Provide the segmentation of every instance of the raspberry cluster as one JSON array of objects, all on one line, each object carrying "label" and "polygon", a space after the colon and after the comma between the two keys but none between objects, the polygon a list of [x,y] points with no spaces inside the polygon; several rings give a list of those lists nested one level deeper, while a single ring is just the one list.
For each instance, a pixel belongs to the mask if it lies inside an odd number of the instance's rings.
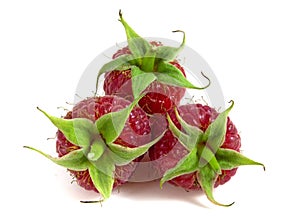
[{"label": "raspberry cluster", "polygon": [[[112,60],[102,66],[95,82],[97,92],[102,89],[105,94],[92,96],[79,102],[62,118],[55,117],[38,108],[58,129],[56,143],[56,150],[59,157],[52,157],[32,147],[25,147],[38,152],[55,163],[68,169],[80,186],[87,190],[92,190],[98,192],[103,200],[109,198],[113,189],[129,181],[140,162],[146,159],[151,165],[153,175],[159,175],[161,186],[166,182],[188,190],[200,190],[204,192],[209,200],[216,205],[228,206],[233,204],[221,204],[213,198],[213,189],[229,181],[231,177],[235,175],[238,167],[244,165],[264,165],[246,157],[240,153],[241,139],[236,127],[228,116],[234,104],[233,100],[227,109],[222,112],[218,112],[210,106],[197,103],[185,104],[182,100],[187,89],[204,90],[210,85],[209,77],[207,86],[199,87],[192,84],[186,77],[185,67],[176,58],[185,45],[185,32],[177,30],[172,32],[182,32],[183,40],[179,47],[166,46],[157,41],[148,41],[137,34],[124,19],[119,11],[120,21],[125,29],[128,45],[116,51],[112,56]],[[104,78],[104,83],[100,85],[99,78]]]}]

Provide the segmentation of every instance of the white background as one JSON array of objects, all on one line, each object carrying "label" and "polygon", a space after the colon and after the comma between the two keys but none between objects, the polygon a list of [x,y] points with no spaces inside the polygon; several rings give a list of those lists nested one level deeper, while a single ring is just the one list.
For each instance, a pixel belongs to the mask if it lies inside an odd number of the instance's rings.
[{"label": "white background", "polygon": [[[298,214],[297,210],[299,194],[298,172],[299,132],[299,81],[297,76],[300,72],[300,34],[299,30],[300,8],[296,1],[237,1],[230,0],[224,1],[193,1],[90,1],[55,1],[22,1],[0,1],[0,27],[1,149],[0,205],[2,216],[51,217],[63,216],[74,217],[106,217],[115,215],[119,217],[155,217],[160,216],[181,217],[185,216],[210,217],[244,217]],[[209,64],[218,78],[226,100],[234,99],[236,104],[230,115],[238,127],[241,133],[244,154],[266,164],[266,173],[259,167],[244,167],[239,169],[237,175],[227,184],[215,190],[215,198],[222,202],[237,201],[230,209],[212,205],[202,194],[184,191],[167,185],[161,191],[157,184],[132,184],[124,186],[100,207],[98,204],[81,204],[78,200],[90,200],[97,199],[98,195],[84,191],[71,182],[65,170],[33,152],[26,150],[21,146],[30,145],[55,154],[55,141],[45,139],[55,136],[56,129],[35,108],[39,106],[54,115],[61,115],[65,112],[58,106],[69,107],[65,102],[72,102],[77,83],[86,67],[99,53],[117,43],[126,40],[122,25],[117,21],[119,8],[123,11],[125,19],[143,36],[154,36],[180,40],[179,36],[171,33],[172,30],[181,29],[187,33],[187,44],[199,53]]]}]

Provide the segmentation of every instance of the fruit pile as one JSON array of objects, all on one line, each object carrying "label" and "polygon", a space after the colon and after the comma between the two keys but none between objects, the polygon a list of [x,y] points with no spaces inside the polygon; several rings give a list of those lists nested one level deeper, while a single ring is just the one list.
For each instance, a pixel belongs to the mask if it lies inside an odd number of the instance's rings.
[{"label": "fruit pile", "polygon": [[[202,90],[210,86],[210,80],[203,74],[208,83],[206,87],[199,87],[192,84],[186,77],[185,69],[176,58],[185,45],[185,33],[179,30],[175,31],[183,33],[183,40],[179,47],[164,46],[160,41],[148,41],[141,37],[127,24],[120,11],[120,21],[125,29],[128,45],[115,52],[111,61],[103,65],[95,81],[96,91],[103,88],[105,95],[101,96],[95,95],[80,101],[62,118],[55,117],[38,108],[58,129],[56,140],[56,150],[59,157],[53,157],[29,146],[24,146],[41,154],[55,163],[68,169],[80,186],[87,190],[92,190],[101,194],[101,201],[109,198],[113,189],[129,181],[140,162],[146,160],[151,163],[153,175],[160,175],[160,186],[167,182],[187,190],[202,190],[211,202],[218,205],[227,206],[232,204],[222,204],[216,201],[213,196],[213,189],[229,181],[231,177],[235,175],[238,167],[242,165],[263,165],[244,156],[240,153],[241,139],[237,129],[228,116],[235,102],[230,102],[229,108],[220,113],[210,106],[197,103],[185,104],[181,103],[187,89],[195,89]],[[99,83],[99,78],[104,78],[103,87]]]}]

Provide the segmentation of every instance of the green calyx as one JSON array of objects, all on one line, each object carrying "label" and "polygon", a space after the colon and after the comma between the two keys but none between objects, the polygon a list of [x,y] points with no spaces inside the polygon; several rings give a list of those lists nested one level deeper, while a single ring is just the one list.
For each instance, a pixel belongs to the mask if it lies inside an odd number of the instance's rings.
[{"label": "green calyx", "polygon": [[76,171],[81,171],[88,170],[91,177],[92,181],[96,188],[102,196],[104,200],[110,197],[112,191],[115,178],[114,175],[115,167],[125,165],[142,155],[164,135],[162,134],[151,142],[138,147],[132,148],[124,147],[121,145],[113,143],[120,135],[132,110],[140,98],[138,98],[127,107],[119,111],[106,114],[98,119],[95,123],[87,119],[83,118],[65,119],[52,116],[48,114],[44,111],[38,108],[65,136],[68,141],[80,147],[78,150],[74,150],[66,155],[59,158],[53,157],[35,148],[28,146],[23,146],[26,148],[37,152],[53,162],[68,169]]},{"label": "green calyx", "polygon": [[[99,80],[101,75],[107,72],[115,70],[124,70],[137,68],[142,75],[152,74],[153,79],[163,83],[170,85],[177,86],[185,88],[197,89],[201,90],[207,88],[210,84],[209,78],[202,74],[208,81],[207,85],[203,87],[199,87],[194,85],[188,81],[179,69],[168,62],[174,61],[177,56],[185,46],[185,34],[182,30],[177,30],[173,31],[174,33],[181,32],[183,36],[182,42],[179,47],[163,46],[157,46],[153,45],[145,39],[138,35],[128,24],[124,19],[120,10],[119,12],[119,20],[122,24],[124,28],[126,33],[129,50],[131,51],[131,54],[122,55],[119,57],[103,65],[103,66],[99,71],[97,77],[96,87],[96,91],[98,90]],[[143,85],[147,87],[147,83],[141,81]],[[132,75],[132,81],[135,76],[137,75]],[[133,81],[133,87],[135,82]]]},{"label": "green calyx", "polygon": [[180,131],[172,121],[170,117],[168,116],[169,127],[172,132],[186,149],[190,151],[184,158],[179,161],[175,167],[165,172],[160,182],[161,186],[167,181],[179,176],[190,173],[195,173],[199,184],[209,200],[213,203],[220,206],[229,206],[233,204],[222,204],[216,201],[213,196],[213,188],[216,180],[223,170],[230,170],[243,165],[262,165],[265,171],[265,168],[263,164],[252,160],[233,150],[221,148],[222,144],[224,143],[227,125],[227,118],[230,111],[233,107],[234,103],[231,100],[231,106],[226,110],[218,115],[214,122],[211,123],[205,132],[194,126],[190,125],[183,120],[176,109],[175,110],[176,117],[181,125],[184,132]]},{"label": "green calyx", "polygon": [[166,61],[170,61],[174,60],[180,51],[184,48],[185,44],[185,32],[179,30],[173,31],[174,33],[179,32],[183,33],[183,39],[181,44],[178,48],[167,46],[155,46],[150,43],[146,40],[137,34],[128,24],[124,19],[120,9],[119,14],[119,20],[124,27],[126,34],[129,48],[132,54],[132,59],[128,62],[132,65],[138,66],[142,71],[147,72],[154,72],[157,70],[157,66],[159,62]]}]

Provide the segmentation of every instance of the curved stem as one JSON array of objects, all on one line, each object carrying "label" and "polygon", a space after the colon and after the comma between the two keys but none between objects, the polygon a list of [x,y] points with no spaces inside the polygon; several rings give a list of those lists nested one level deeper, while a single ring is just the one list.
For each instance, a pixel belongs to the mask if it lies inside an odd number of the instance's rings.
[{"label": "curved stem", "polygon": [[207,76],[202,72],[201,73],[201,74],[204,78],[208,80],[208,84],[205,86],[200,89],[205,89],[209,87],[211,83],[211,81],[209,77]]},{"label": "curved stem", "polygon": [[175,33],[179,32],[183,33],[183,37],[181,45],[179,47],[180,49],[184,47],[186,39],[186,35],[184,31],[180,30],[175,30],[171,32]]}]

